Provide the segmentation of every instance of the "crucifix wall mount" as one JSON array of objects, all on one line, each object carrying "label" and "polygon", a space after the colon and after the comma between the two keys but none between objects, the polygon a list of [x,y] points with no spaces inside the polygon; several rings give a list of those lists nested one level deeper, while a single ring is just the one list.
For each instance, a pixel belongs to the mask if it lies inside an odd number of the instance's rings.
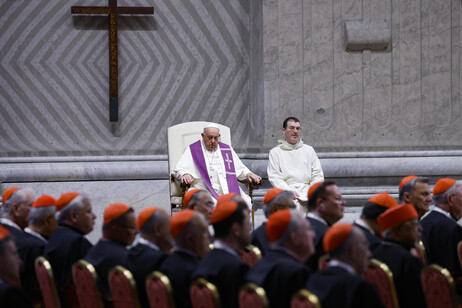
[{"label": "crucifix wall mount", "polygon": [[117,28],[118,22],[118,15],[126,14],[133,15],[150,15],[154,14],[154,7],[125,7],[117,5],[117,0],[108,0],[108,6],[71,6],[71,14],[100,15],[108,15],[109,25],[109,119],[111,123],[117,123],[119,119],[118,116],[118,108],[119,104],[118,99],[118,32]]}]

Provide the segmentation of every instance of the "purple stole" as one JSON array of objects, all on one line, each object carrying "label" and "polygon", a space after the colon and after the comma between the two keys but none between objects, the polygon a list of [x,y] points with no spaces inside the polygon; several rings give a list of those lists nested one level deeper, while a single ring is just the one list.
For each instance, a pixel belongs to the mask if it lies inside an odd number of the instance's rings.
[{"label": "purple stole", "polygon": [[[221,152],[224,162],[226,173],[226,177],[228,188],[229,193],[235,193],[240,195],[240,191],[236,175],[231,149],[229,145],[219,142]],[[201,140],[198,141],[190,145],[190,149],[192,156],[193,160],[201,175],[207,187],[215,199],[218,199],[218,195],[213,188],[208,173],[205,160],[203,153],[201,144]]]}]

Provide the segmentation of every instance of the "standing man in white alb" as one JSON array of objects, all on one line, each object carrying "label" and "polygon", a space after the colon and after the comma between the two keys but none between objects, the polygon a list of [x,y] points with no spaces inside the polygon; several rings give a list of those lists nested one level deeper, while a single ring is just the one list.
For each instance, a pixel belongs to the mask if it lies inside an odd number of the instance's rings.
[{"label": "standing man in white alb", "polygon": [[321,164],[313,148],[302,141],[300,136],[301,130],[300,121],[294,117],[290,117],[284,120],[282,129],[285,139],[278,140],[279,145],[270,150],[269,155],[269,161],[267,171],[269,180],[273,187],[291,191],[293,192],[296,205],[299,210],[302,210],[301,205],[306,206],[308,190],[311,185],[317,182],[324,180]]},{"label": "standing man in white alb", "polygon": [[218,141],[220,136],[219,128],[215,123],[210,123],[204,127],[201,139],[187,147],[177,164],[173,172],[176,178],[183,183],[191,185],[190,189],[197,188],[210,191],[215,200],[222,194],[233,193],[240,194],[250,207],[251,204],[250,197],[241,190],[237,180],[242,180],[246,179],[257,184],[261,182],[261,177],[251,172],[241,161],[232,148],[228,145]]}]

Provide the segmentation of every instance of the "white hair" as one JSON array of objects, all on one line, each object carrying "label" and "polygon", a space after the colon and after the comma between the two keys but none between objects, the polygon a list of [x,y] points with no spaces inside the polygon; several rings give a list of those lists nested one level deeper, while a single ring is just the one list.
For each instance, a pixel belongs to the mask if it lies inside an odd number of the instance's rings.
[{"label": "white hair", "polygon": [[43,220],[46,216],[51,215],[55,216],[56,212],[56,206],[52,205],[53,206],[32,207],[29,213],[29,225],[39,226],[42,224]]},{"label": "white hair", "polygon": [[66,221],[69,217],[72,211],[76,211],[79,212],[83,209],[84,205],[83,202],[86,198],[88,200],[87,196],[83,194],[81,194],[72,199],[71,202],[58,212],[56,212],[56,218],[58,222],[58,223],[62,223]]},{"label": "white hair", "polygon": [[13,192],[8,200],[5,201],[2,205],[3,214],[6,215],[10,215],[11,213],[12,205],[16,203],[20,204],[24,203],[27,199],[27,193],[29,193],[33,194],[32,190],[28,188],[23,188]]}]

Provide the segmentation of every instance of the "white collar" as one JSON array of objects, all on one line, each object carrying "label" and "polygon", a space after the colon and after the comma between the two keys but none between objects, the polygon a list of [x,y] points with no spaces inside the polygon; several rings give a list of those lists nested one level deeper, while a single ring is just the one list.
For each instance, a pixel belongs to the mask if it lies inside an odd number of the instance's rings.
[{"label": "white collar", "polygon": [[33,236],[45,242],[46,243],[47,241],[41,234],[33,230],[28,227],[26,227],[24,231],[27,233],[28,233]]},{"label": "white collar", "polygon": [[239,258],[241,258],[237,252],[233,249],[226,243],[218,239],[215,239],[214,243],[213,241],[214,247],[214,249],[220,249],[225,251]]},{"label": "white collar", "polygon": [[368,225],[367,224],[363,219],[357,219],[359,220],[355,220],[355,223],[360,226],[364,228],[368,231],[373,235],[375,235],[375,234],[371,227]]},{"label": "white collar", "polygon": [[358,275],[357,274],[353,268],[348,264],[343,262],[336,259],[334,259],[330,261],[329,260],[328,267],[335,267],[333,266],[339,267],[344,269],[350,273],[354,275]]},{"label": "white collar", "polygon": [[0,218],[0,222],[5,225],[7,225],[17,229],[21,231],[23,231],[18,225],[9,219],[5,218]]},{"label": "white collar", "polygon": [[145,245],[157,251],[161,250],[160,249],[157,245],[150,241],[140,236],[138,240],[138,243],[141,244]]},{"label": "white collar", "polygon": [[443,214],[449,218],[453,219],[450,214],[450,213],[444,210],[437,206],[436,205],[433,209],[433,211],[435,211]]},{"label": "white collar", "polygon": [[327,226],[328,226],[328,223],[321,217],[317,214],[313,212],[309,212],[307,215],[307,217],[309,217],[318,221],[322,223]]}]

